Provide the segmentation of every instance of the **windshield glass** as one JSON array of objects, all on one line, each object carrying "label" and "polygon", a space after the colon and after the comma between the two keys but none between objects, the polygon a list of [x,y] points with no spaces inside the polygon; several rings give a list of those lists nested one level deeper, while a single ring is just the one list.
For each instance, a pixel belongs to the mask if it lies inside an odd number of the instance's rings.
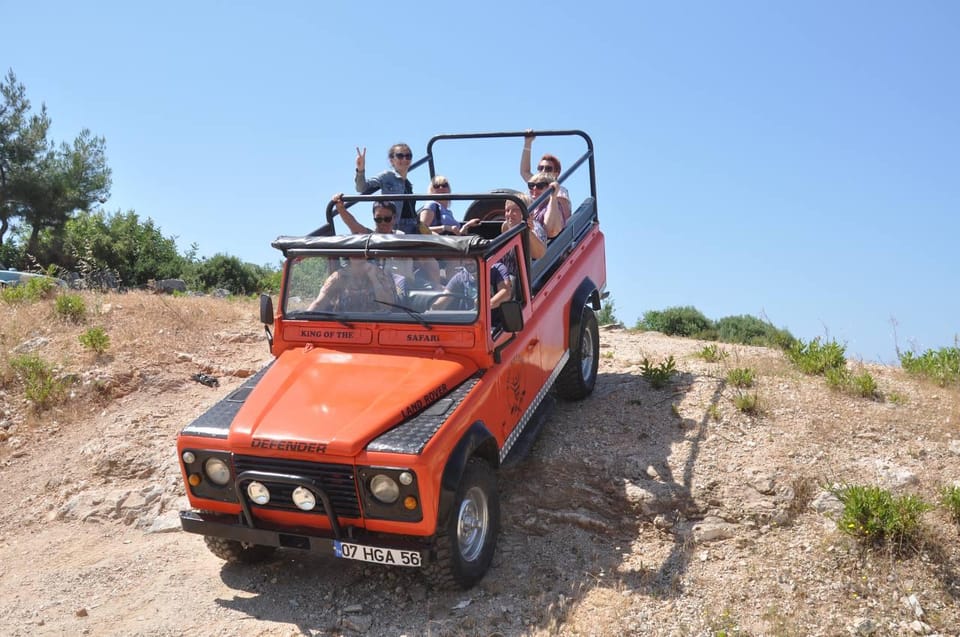
[{"label": "windshield glass", "polygon": [[282,303],[284,318],[301,320],[376,321],[411,323],[471,323],[477,318],[477,260],[471,258],[439,259],[428,257],[399,257],[379,258],[347,257],[319,254],[290,259]]}]

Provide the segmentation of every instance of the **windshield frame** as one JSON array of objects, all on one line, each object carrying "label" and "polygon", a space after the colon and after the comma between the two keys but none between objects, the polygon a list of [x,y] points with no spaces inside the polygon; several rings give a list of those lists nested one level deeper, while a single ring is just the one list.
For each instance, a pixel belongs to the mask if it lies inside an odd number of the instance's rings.
[{"label": "windshield frame", "polygon": [[[283,319],[288,321],[333,322],[351,328],[357,323],[388,323],[432,329],[433,325],[469,326],[477,322],[482,301],[477,283],[481,257],[465,255],[434,257],[421,253],[372,256],[335,250],[318,250],[292,256],[287,260],[279,306]],[[462,269],[473,270],[473,286],[451,288],[454,277]],[[424,279],[421,273],[430,263],[439,270],[441,287]],[[396,294],[393,298],[385,296],[390,281]],[[457,275],[458,280],[468,280],[470,275]]]}]

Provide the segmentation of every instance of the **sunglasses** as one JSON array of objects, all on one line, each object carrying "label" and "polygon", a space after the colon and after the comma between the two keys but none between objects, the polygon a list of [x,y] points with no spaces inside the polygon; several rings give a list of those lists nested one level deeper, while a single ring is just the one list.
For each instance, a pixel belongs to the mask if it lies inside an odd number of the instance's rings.
[{"label": "sunglasses", "polygon": [[449,184],[445,182],[441,182],[443,183],[438,183],[433,185],[434,188],[449,188]]},{"label": "sunglasses", "polygon": [[540,183],[528,182],[527,184],[529,189],[543,189],[549,186],[549,184],[545,183]]},{"label": "sunglasses", "polygon": [[394,218],[393,216],[383,217],[374,216],[374,221],[378,223],[385,223],[392,222]]},{"label": "sunglasses", "polygon": [[389,156],[390,158],[401,159],[411,160],[413,156],[412,153],[394,153]]},{"label": "sunglasses", "polygon": [[556,172],[554,166],[553,166],[549,164],[545,165],[539,165],[538,168],[538,172]]}]

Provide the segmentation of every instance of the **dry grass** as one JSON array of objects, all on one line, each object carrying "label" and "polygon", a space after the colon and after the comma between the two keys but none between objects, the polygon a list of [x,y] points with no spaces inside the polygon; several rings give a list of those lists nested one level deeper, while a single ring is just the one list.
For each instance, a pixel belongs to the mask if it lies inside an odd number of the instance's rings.
[{"label": "dry grass", "polygon": [[[0,396],[0,412],[13,414],[14,422],[29,423],[43,422],[44,415],[25,408],[24,386],[16,381],[9,361],[26,353],[34,353],[53,368],[55,375],[69,387],[62,404],[54,405],[53,413],[68,408],[85,414],[108,400],[127,394],[160,376],[160,370],[185,366],[184,379],[189,370],[219,373],[232,373],[217,366],[217,345],[224,339],[257,340],[263,332],[257,321],[258,305],[256,300],[241,298],[227,300],[208,297],[154,295],[140,290],[118,295],[85,291],[71,293],[80,295],[86,307],[84,319],[76,323],[58,318],[55,309],[55,297],[36,302],[4,305],[5,319],[0,326],[0,384],[5,390]],[[88,328],[101,326],[110,339],[109,347],[101,356],[84,348],[79,338]]]}]

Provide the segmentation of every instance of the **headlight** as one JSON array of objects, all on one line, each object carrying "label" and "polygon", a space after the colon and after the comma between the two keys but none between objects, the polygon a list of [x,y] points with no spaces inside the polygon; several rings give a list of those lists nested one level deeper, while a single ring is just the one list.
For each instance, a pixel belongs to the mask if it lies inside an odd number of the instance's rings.
[{"label": "headlight", "polygon": [[316,505],[316,497],[310,490],[299,486],[292,492],[292,499],[295,505],[300,509],[305,511],[309,511],[314,509]]},{"label": "headlight", "polygon": [[219,458],[214,457],[207,460],[204,465],[204,471],[208,478],[215,484],[219,486],[225,486],[230,480],[230,471],[229,467],[225,461]]},{"label": "headlight", "polygon": [[370,488],[371,492],[376,499],[385,504],[391,504],[397,501],[399,494],[399,485],[390,477],[383,474],[377,474],[370,480]]},{"label": "headlight", "polygon": [[251,481],[247,487],[247,494],[253,502],[259,505],[266,505],[270,500],[270,493],[266,486],[259,482]]}]

